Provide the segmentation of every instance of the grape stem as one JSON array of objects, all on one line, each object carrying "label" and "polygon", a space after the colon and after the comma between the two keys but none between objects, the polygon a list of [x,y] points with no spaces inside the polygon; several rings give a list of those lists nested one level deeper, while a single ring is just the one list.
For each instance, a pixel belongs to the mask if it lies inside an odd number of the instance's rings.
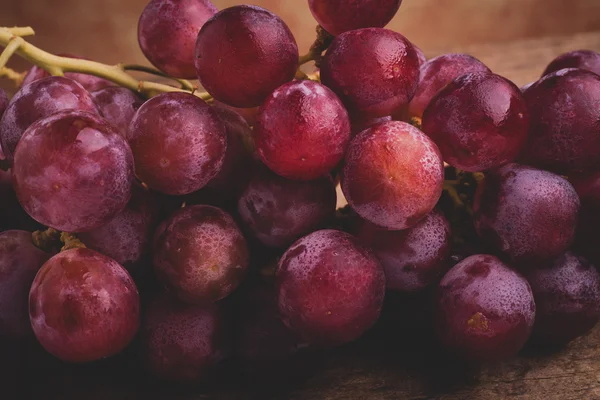
[{"label": "grape stem", "polygon": [[19,87],[21,86],[24,79],[27,73],[28,72],[24,72],[20,73],[10,68],[6,67],[2,67],[1,69],[0,67],[0,77],[5,77],[10,80],[13,81],[16,86]]},{"label": "grape stem", "polygon": [[0,46],[6,47],[0,56],[0,68],[2,68],[13,54],[17,54],[32,63],[42,68],[54,76],[62,76],[66,72],[77,72],[92,75],[103,78],[148,97],[167,92],[180,92],[191,93],[204,100],[212,99],[209,93],[203,92],[197,92],[195,88],[185,89],[148,81],[139,81],[127,73],[124,68],[124,64],[108,65],[93,61],[56,56],[41,49],[29,43],[21,37],[34,34],[33,28],[28,27],[23,28],[0,28]]},{"label": "grape stem", "polygon": [[44,231],[35,231],[32,235],[32,241],[35,246],[49,253],[56,253],[60,247],[60,252],[76,248],[87,248],[74,234],[64,232],[60,232],[53,228],[49,228]]},{"label": "grape stem", "polygon": [[322,60],[323,55],[322,54],[330,45],[334,38],[334,37],[319,25],[316,27],[317,37],[315,41],[311,46],[309,50],[306,54],[299,57],[299,67],[311,61],[315,61],[316,68],[320,68],[320,64]]},{"label": "grape stem", "polygon": [[190,81],[183,79],[174,78],[157,69],[141,65],[133,64],[122,64],[121,66],[124,71],[134,71],[143,72],[154,75],[170,79],[176,81],[180,84],[182,89],[191,91],[198,90]]}]

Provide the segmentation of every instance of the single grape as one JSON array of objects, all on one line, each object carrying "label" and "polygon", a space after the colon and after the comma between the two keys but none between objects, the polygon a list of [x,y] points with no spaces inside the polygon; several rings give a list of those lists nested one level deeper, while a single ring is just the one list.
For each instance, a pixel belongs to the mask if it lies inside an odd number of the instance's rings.
[{"label": "single grape", "polygon": [[551,268],[537,268],[527,272],[527,276],[534,296],[537,309],[533,334],[535,338],[547,344],[563,345],[589,332],[600,319],[600,275],[595,267],[586,260],[569,251],[556,259]]},{"label": "single grape", "polygon": [[227,296],[237,288],[245,276],[248,265],[249,256],[246,242],[238,227],[231,216],[218,208],[210,206],[197,205],[183,208],[172,214],[157,230],[154,241],[154,267],[159,280],[169,287],[180,300],[189,303],[205,303],[217,301]]},{"label": "single grape", "polygon": [[460,54],[452,53],[436,57],[423,64],[420,69],[420,75],[418,87],[414,96],[409,105],[409,112],[411,117],[415,117],[422,118],[424,111],[433,98],[438,92],[455,79],[463,75],[474,72],[491,72],[490,69],[477,59],[467,54]]},{"label": "single grape", "polygon": [[374,126],[375,125],[380,123],[392,121],[392,117],[390,116],[374,118],[365,118],[361,116],[352,116],[355,117],[351,119],[351,131],[352,137],[356,136],[356,135],[365,130]]},{"label": "single grape", "polygon": [[98,228],[76,235],[80,240],[89,248],[97,251],[115,260],[131,273],[139,267],[149,249],[153,233],[158,223],[159,209],[159,202],[154,194],[134,184],[131,199],[125,208],[106,224]]},{"label": "single grape", "polygon": [[417,54],[417,57],[419,62],[419,66],[422,67],[427,61],[427,59],[423,51],[413,42],[411,42],[412,45]]},{"label": "single grape", "polygon": [[139,108],[130,124],[127,135],[134,157],[136,176],[151,188],[169,195],[181,195],[191,193],[203,187],[218,174],[224,162],[227,145],[227,137],[224,125],[214,110],[198,97],[185,93],[165,93],[152,98],[146,102]]},{"label": "single grape", "polygon": [[312,14],[317,21],[325,30],[333,35],[338,35],[348,31],[355,30],[360,28],[383,27],[389,23],[395,15],[403,0],[309,0],[309,6]]},{"label": "single grape", "polygon": [[94,114],[82,111],[69,110],[57,113],[36,122],[26,130],[16,149],[12,171],[15,191],[20,203],[28,214],[44,225],[66,232],[83,232],[97,228],[107,223],[124,209],[131,196],[131,186],[134,178],[132,153],[125,139],[106,121]]},{"label": "single grape", "polygon": [[575,241],[573,247],[577,253],[581,254],[591,261],[595,265],[600,265],[600,226],[600,172],[588,175],[572,176],[569,179],[579,196],[581,203],[581,207],[579,215],[579,221],[575,236]]},{"label": "single grape", "polygon": [[279,309],[284,323],[303,340],[311,344],[330,346],[340,345],[356,340],[376,322],[381,312],[385,290],[385,277],[383,269],[378,261],[370,251],[360,245],[356,238],[346,233],[333,230],[320,230],[312,233],[294,243],[285,253],[279,261],[276,276]]},{"label": "single grape", "polygon": [[265,169],[261,169],[256,171],[240,198],[238,204],[238,212],[246,228],[263,244],[272,247],[280,247],[287,246],[300,237],[323,226],[326,221],[334,216],[336,205],[336,192],[334,183],[328,175],[311,181],[293,181],[282,178]]},{"label": "single grape", "polygon": [[273,92],[259,109],[257,120],[253,133],[258,154],[263,162],[276,173],[288,179],[309,180],[325,175],[337,165],[344,155],[350,139],[350,124],[348,114],[341,102],[332,91],[317,82],[309,81],[294,81],[280,87]]},{"label": "single grape", "polygon": [[51,256],[33,245],[31,232],[16,230],[9,230],[0,233],[0,337],[9,338],[17,338],[32,335],[31,324],[29,320],[28,305],[29,290],[39,269]]},{"label": "single grape", "polygon": [[321,65],[321,81],[338,95],[351,114],[364,114],[369,117],[382,117],[391,115],[398,109],[408,104],[414,95],[417,88],[419,77],[419,58],[412,44],[401,34],[382,28],[368,28],[347,32],[337,37],[328,49]]},{"label": "single grape", "polygon": [[195,50],[195,65],[198,78],[207,91],[216,99],[232,106],[246,108],[259,106],[273,90],[294,78],[298,63],[298,48],[292,33],[284,22],[272,12],[258,6],[241,5],[224,9],[206,22],[198,35]]},{"label": "single grape", "polygon": [[123,137],[126,137],[127,131],[130,123],[136,111],[143,103],[143,99],[130,90],[122,87],[107,87],[91,93],[92,97],[102,116],[119,130]]},{"label": "single grape", "polygon": [[503,77],[486,72],[476,72],[458,77],[435,95],[423,114],[422,129],[438,146],[445,161],[456,168],[471,172],[482,171],[500,166],[514,160],[518,155],[526,141],[529,127],[529,115],[525,101],[518,87]]},{"label": "single grape", "polygon": [[536,83],[536,81],[532,81],[534,82],[531,82],[522,86],[520,89],[522,93],[523,93],[532,86]]},{"label": "single grape", "polygon": [[590,173],[600,169],[600,76],[588,71],[577,69],[565,69],[544,76],[523,93],[530,112],[531,124],[528,140],[519,158],[519,162],[561,174]]},{"label": "single grape", "polygon": [[530,286],[525,278],[493,256],[480,254],[468,257],[452,268],[443,278],[438,287],[437,299],[436,326],[437,335],[446,349],[457,356],[472,362],[486,362],[504,360],[512,357],[518,353],[530,336],[535,321],[536,307]]},{"label": "single grape", "polygon": [[0,119],[8,106],[9,102],[8,96],[4,90],[0,88]]},{"label": "single grape", "polygon": [[48,260],[42,267],[35,278],[29,296],[29,312],[32,328],[38,340],[46,350],[61,360],[74,363],[83,363],[97,360],[117,354],[127,346],[135,336],[140,324],[140,304],[137,288],[126,270],[115,261],[90,249],[73,249],[59,253]]},{"label": "single grape", "polygon": [[451,248],[450,225],[441,212],[434,210],[409,229],[398,231],[385,230],[364,220],[359,220],[355,228],[356,235],[363,245],[371,248],[381,263],[385,271],[387,288],[391,290],[410,293],[420,291],[433,284],[437,283],[450,266],[449,260]]},{"label": "single grape", "polygon": [[[96,91],[108,87],[114,86],[114,83],[105,79],[91,75],[72,72],[65,72],[64,77],[75,81],[82,85],[88,92]],[[23,87],[37,80],[51,76],[51,74],[45,70],[37,66],[33,66],[27,73],[21,85]],[[60,56],[77,59],[85,59],[85,58],[66,53],[58,54]]]},{"label": "single grape", "polygon": [[411,125],[403,122],[392,121],[376,125],[362,132],[353,139],[347,152],[342,173],[341,185],[343,192],[351,207],[363,218],[377,225],[390,229],[405,229],[415,224],[433,210],[441,195],[444,177],[443,163],[437,146],[423,133]]},{"label": "single grape", "polygon": [[590,71],[596,74],[600,75],[600,53],[589,50],[577,50],[562,54],[553,60],[547,67],[542,76],[567,68],[577,68]]},{"label": "single grape", "polygon": [[254,126],[256,121],[256,116],[258,111],[258,107],[244,108],[239,108],[228,105],[215,99],[213,101],[213,105],[220,108],[226,108],[231,110],[242,116],[248,124],[250,126]]},{"label": "single grape", "polygon": [[218,10],[210,0],[151,0],[141,13],[138,23],[138,43],[143,53],[153,65],[170,76],[187,79],[196,79],[194,63],[194,48],[199,31],[207,20],[216,14]]},{"label": "single grape", "polygon": [[566,251],[573,242],[580,204],[576,191],[567,180],[550,172],[516,164],[509,164],[500,168],[488,171],[477,190],[474,206],[474,223],[478,233],[484,241],[506,254],[513,260],[523,263],[526,268],[531,262],[553,259]]},{"label": "single grape", "polygon": [[0,141],[4,155],[8,160],[12,161],[16,147],[24,132],[29,126],[38,120],[49,116],[59,111],[66,110],[79,110],[97,113],[97,109],[90,94],[79,84],[73,80],[58,76],[54,76],[41,79],[21,88],[12,98],[0,122]]}]

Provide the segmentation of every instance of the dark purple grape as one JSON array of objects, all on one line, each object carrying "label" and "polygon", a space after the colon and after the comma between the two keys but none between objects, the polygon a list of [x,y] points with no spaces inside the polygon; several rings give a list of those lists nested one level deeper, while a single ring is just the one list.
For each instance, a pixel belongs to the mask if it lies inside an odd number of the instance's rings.
[{"label": "dark purple grape", "polygon": [[340,345],[356,340],[376,322],[381,312],[385,290],[385,277],[383,269],[378,261],[370,251],[360,245],[356,238],[346,233],[333,230],[322,230],[310,234],[294,243],[280,259],[276,275],[279,311],[285,324],[303,340],[311,344],[330,346]]},{"label": "dark purple grape", "polygon": [[556,259],[551,268],[537,268],[527,272],[527,276],[534,296],[537,309],[533,334],[535,338],[547,344],[560,345],[566,344],[574,339],[587,333],[593,328],[600,319],[600,275],[595,267],[586,260],[568,251]]},{"label": "dark purple grape", "polygon": [[474,255],[465,259],[451,269],[440,282],[437,295],[436,331],[441,342],[448,351],[459,357],[472,362],[485,362],[498,361],[510,358],[517,354],[529,338],[534,324],[536,307],[531,289],[526,279],[493,256],[487,255]]},{"label": "dark purple grape", "polygon": [[581,207],[579,215],[579,223],[576,232],[574,247],[575,250],[587,258],[595,265],[600,265],[600,172],[589,175],[581,176],[573,176],[569,178],[579,196],[581,203]]},{"label": "dark purple grape", "polygon": [[192,79],[196,78],[194,63],[194,49],[198,33],[206,21],[216,14],[218,10],[210,0],[152,0],[141,13],[138,23],[138,42],[143,53],[154,66],[167,74],[177,78]]},{"label": "dark purple grape", "polygon": [[341,184],[343,192],[351,207],[363,218],[377,225],[390,229],[405,229],[415,224],[433,210],[441,195],[444,176],[443,162],[437,146],[423,133],[411,125],[403,122],[392,121],[376,125],[362,132],[353,139],[345,157],[345,163],[342,174]]},{"label": "dark purple grape", "polygon": [[319,83],[311,81],[294,81],[280,87],[273,92],[259,109],[256,125],[253,132],[257,151],[262,161],[274,172],[288,179],[309,180],[325,175],[335,167],[343,157],[350,139],[350,124],[347,111],[333,92]]},{"label": "dark purple grape", "polygon": [[12,172],[10,169],[6,171],[0,170],[0,230],[24,230],[32,232],[36,230],[45,229],[45,227],[30,217],[23,209],[19,203],[12,183]]},{"label": "dark purple grape", "polygon": [[136,270],[145,255],[149,250],[154,231],[158,222],[159,210],[159,202],[154,194],[134,184],[131,199],[125,208],[105,225],[90,231],[78,234],[77,237],[89,248],[97,251],[115,260],[131,273]]},{"label": "dark purple grape", "polygon": [[531,82],[522,86],[520,89],[522,93],[523,93],[532,86],[536,83],[536,81],[532,81],[534,82]]},{"label": "dark purple grape", "polygon": [[490,69],[477,59],[467,54],[460,54],[452,53],[436,57],[421,65],[419,83],[415,94],[409,105],[409,113],[411,117],[415,117],[422,118],[424,111],[432,99],[438,92],[455,79],[463,75],[474,72],[491,72]]},{"label": "dark purple grape", "polygon": [[143,364],[150,372],[161,379],[180,382],[196,382],[205,380],[220,362],[226,358],[231,352],[231,336],[229,324],[225,317],[224,312],[218,304],[202,305],[189,305],[179,302],[163,293],[153,300],[145,312],[145,316],[141,330],[141,342],[140,351]]},{"label": "dark purple grape", "polygon": [[248,108],[260,105],[274,89],[293,79],[298,65],[298,48],[292,33],[284,22],[272,12],[257,6],[241,5],[224,9],[205,23],[198,36],[195,49],[195,65],[198,78],[207,91],[216,99],[232,106]]},{"label": "dark purple grape", "polygon": [[256,115],[258,111],[258,107],[244,108],[239,108],[228,105],[215,99],[213,101],[213,105],[222,108],[226,108],[235,112],[240,115],[245,119],[249,126],[254,126],[256,119]]},{"label": "dark purple grape", "polygon": [[547,67],[542,76],[567,68],[577,68],[590,71],[599,75],[600,75],[600,53],[589,50],[577,50],[562,54],[553,60]]},{"label": "dark purple grape", "polygon": [[314,17],[317,21],[325,30],[333,35],[338,35],[345,32],[362,28],[379,27],[383,27],[389,23],[395,15],[403,0],[309,0],[309,7]]},{"label": "dark purple grape", "polygon": [[4,90],[0,88],[0,119],[8,106],[9,102],[8,96]]},{"label": "dark purple grape", "polygon": [[565,69],[546,75],[523,93],[530,112],[531,124],[528,140],[519,158],[519,162],[562,174],[595,172],[600,169],[600,76],[580,69]]},{"label": "dark purple grape", "polygon": [[398,109],[408,104],[415,93],[419,78],[419,58],[412,44],[401,34],[382,28],[366,28],[341,34],[333,41],[324,58],[321,67],[321,77],[322,83],[332,89],[340,98],[351,114],[363,114],[369,117],[382,117],[391,115]]},{"label": "dark purple grape", "polygon": [[580,204],[576,191],[566,179],[552,173],[516,164],[509,164],[500,168],[488,171],[477,190],[474,207],[474,221],[476,229],[482,239],[514,260],[523,263],[526,268],[531,261],[550,260],[565,252],[573,242]]},{"label": "dark purple grape", "polygon": [[114,127],[98,116],[88,112],[71,110],[57,113],[36,122],[26,130],[16,149],[12,171],[15,191],[20,203],[29,215],[44,225],[66,232],[82,232],[97,228],[107,223],[124,209],[131,196],[131,186],[134,178],[132,153],[127,143]]},{"label": "dark purple grape", "polygon": [[310,181],[293,181],[282,178],[265,169],[261,169],[256,171],[240,198],[238,204],[238,212],[245,225],[258,240],[265,245],[273,247],[281,247],[289,245],[300,237],[324,225],[327,220],[334,216],[336,205],[336,192],[334,184],[330,177],[326,176]]},{"label": "dark purple grape", "polygon": [[78,82],[62,77],[54,76],[38,80],[29,85],[22,87],[12,98],[0,122],[0,140],[5,157],[12,162],[16,147],[24,132],[29,126],[38,120],[49,116],[59,111],[66,110],[79,110],[97,113],[97,109],[90,94]]},{"label": "dark purple grape", "polygon": [[0,233],[0,337],[9,338],[18,338],[32,335],[31,324],[29,320],[28,305],[29,292],[37,272],[51,256],[33,245],[31,232],[16,230],[9,230]]},{"label": "dark purple grape", "polygon": [[127,131],[130,123],[136,111],[143,103],[143,99],[130,90],[122,87],[108,87],[91,93],[93,99],[101,114],[105,119],[116,127],[121,133],[123,137],[126,137]]},{"label": "dark purple grape", "polygon": [[392,231],[383,229],[364,220],[360,220],[355,229],[356,234],[361,243],[372,249],[384,268],[386,277],[386,285],[388,289],[403,292],[415,292],[420,291],[433,284],[437,283],[450,266],[449,260],[451,248],[450,225],[442,213],[434,210],[415,225],[408,229],[400,231]]},{"label": "dark purple grape", "polygon": [[151,188],[169,195],[181,195],[191,193],[203,187],[218,174],[224,161],[227,147],[227,137],[224,125],[214,110],[198,97],[184,93],[165,93],[152,98],[146,102],[139,108],[130,124],[127,136],[134,156],[136,176]]},{"label": "dark purple grape", "polygon": [[247,244],[237,225],[229,214],[215,207],[202,205],[184,207],[173,214],[157,229],[154,241],[154,266],[159,280],[169,287],[180,300],[189,303],[205,303],[217,301],[227,296],[237,288],[245,276],[249,259]]},{"label": "dark purple grape", "polygon": [[140,324],[140,305],[138,291],[133,281],[125,269],[113,260],[90,249],[73,249],[56,254],[44,264],[34,280],[29,297],[29,313],[33,330],[38,340],[47,351],[63,361],[78,363],[94,361],[117,354],[129,344],[136,334]]},{"label": "dark purple grape", "polygon": [[500,166],[514,160],[518,155],[526,141],[529,127],[529,115],[525,101],[518,87],[503,77],[486,72],[476,72],[458,77],[436,94],[427,107],[423,115],[422,129],[438,146],[445,162],[459,169],[472,172],[482,171]]}]

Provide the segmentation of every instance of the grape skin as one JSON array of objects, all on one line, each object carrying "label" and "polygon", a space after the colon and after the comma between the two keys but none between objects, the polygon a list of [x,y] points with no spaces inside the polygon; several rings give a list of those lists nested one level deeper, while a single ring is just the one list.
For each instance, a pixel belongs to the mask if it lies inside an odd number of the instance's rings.
[{"label": "grape skin", "polygon": [[123,137],[126,137],[127,131],[130,123],[136,111],[143,103],[143,99],[130,90],[122,87],[107,87],[91,93],[93,99],[100,113],[105,119],[119,130]]},{"label": "grape skin", "polygon": [[298,48],[292,33],[284,22],[272,12],[257,6],[241,5],[224,9],[205,23],[198,35],[195,50],[195,65],[198,78],[204,87],[213,97],[222,102],[235,107],[247,108],[259,106],[273,90],[294,78],[298,63]]},{"label": "grape skin", "polygon": [[567,68],[577,68],[589,71],[594,73],[600,75],[600,53],[589,50],[577,50],[562,54],[553,60],[547,67],[542,75],[545,76],[551,73]]},{"label": "grape skin", "polygon": [[16,149],[12,171],[15,191],[20,203],[28,214],[44,225],[66,232],[83,232],[97,228],[107,223],[124,209],[131,196],[131,186],[134,178],[132,153],[125,139],[109,124],[97,115],[82,111],[67,110],[57,113],[36,122],[26,130]]},{"label": "grape skin", "polygon": [[114,355],[123,350],[132,340],[136,334],[140,324],[140,303],[137,288],[126,270],[115,261],[90,249],[73,249],[59,253],[48,260],[39,271],[33,283],[29,296],[29,312],[32,328],[38,340],[47,351],[63,361],[74,363],[82,363],[94,361]]},{"label": "grape skin", "polygon": [[78,83],[73,80],[58,76],[54,76],[41,79],[21,88],[11,100],[0,122],[0,141],[4,155],[8,160],[12,161],[16,147],[24,132],[29,126],[38,120],[49,116],[59,111],[66,110],[79,110],[97,113],[97,109],[90,94]]},{"label": "grape skin", "polygon": [[218,10],[210,0],[151,0],[141,13],[138,23],[138,43],[143,53],[154,66],[169,75],[177,78],[190,79],[196,79],[194,63],[194,50],[197,37],[200,30],[206,21],[216,14]]},{"label": "grape skin", "polygon": [[600,265],[600,246],[597,245],[600,243],[600,172],[588,175],[572,176],[568,178],[579,196],[581,203],[578,226],[576,232],[575,242],[573,248],[588,259],[595,265]]},{"label": "grape skin", "polygon": [[9,101],[8,97],[6,93],[3,89],[0,89],[0,117],[1,119],[3,115],[7,107],[8,107]]}]

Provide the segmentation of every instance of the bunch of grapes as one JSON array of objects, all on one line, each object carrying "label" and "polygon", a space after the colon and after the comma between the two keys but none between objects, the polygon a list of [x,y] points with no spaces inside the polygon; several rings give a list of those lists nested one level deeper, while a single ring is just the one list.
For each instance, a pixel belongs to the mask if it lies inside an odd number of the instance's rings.
[{"label": "bunch of grapes", "polygon": [[[159,378],[178,382],[205,381],[229,358],[237,359],[249,372],[272,376],[295,370],[308,352],[356,341],[378,322],[387,291],[410,296],[435,292],[431,317],[439,342],[454,356],[477,363],[513,358],[529,340],[561,346],[590,331],[600,318],[600,275],[593,263],[600,263],[600,56],[591,50],[568,53],[551,62],[541,79],[522,90],[468,54],[447,54],[428,60],[407,37],[384,28],[400,8],[401,0],[309,0],[308,5],[319,24],[317,41],[302,58],[292,32],[278,16],[258,6],[240,5],[218,11],[209,0],[151,0],[139,19],[138,38],[142,51],[161,74],[180,80],[197,78],[210,96],[168,86],[153,96],[114,84],[111,75],[89,69],[54,77],[37,66],[31,69],[17,94],[10,99],[0,92],[0,143],[7,172],[0,174],[0,336],[4,342],[35,337],[42,347],[60,360],[73,363],[93,362],[133,348],[141,366]],[[308,75],[298,67],[313,60],[319,71]],[[348,205],[336,212],[338,183]]]}]

